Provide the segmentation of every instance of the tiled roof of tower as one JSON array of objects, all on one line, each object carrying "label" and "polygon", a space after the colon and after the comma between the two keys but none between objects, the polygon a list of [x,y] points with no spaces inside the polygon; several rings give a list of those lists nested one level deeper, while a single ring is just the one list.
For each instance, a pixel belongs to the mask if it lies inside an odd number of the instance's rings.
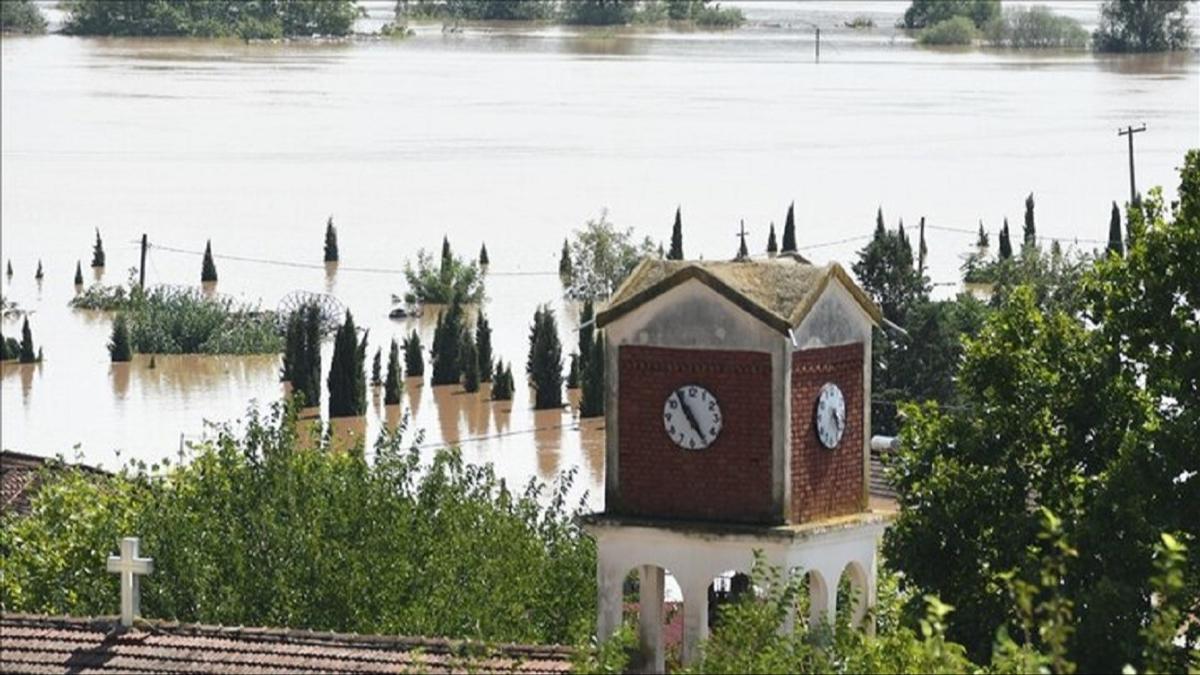
[{"label": "tiled roof of tower", "polygon": [[784,254],[771,259],[728,261],[683,261],[648,259],[642,261],[611,297],[606,308],[597,314],[596,326],[604,326],[670,289],[691,279],[700,281],[776,330],[784,334],[803,320],[832,279],[840,281],[869,316],[878,324],[883,320],[880,310],[837,263],[816,267],[798,255]]},{"label": "tiled roof of tower", "polygon": [[[56,459],[16,452],[4,449],[0,454],[0,512],[14,512],[20,514],[28,512],[30,495],[37,486],[38,473],[45,466],[66,466]],[[72,465],[82,470],[98,475],[105,475],[104,471],[83,465]]]},{"label": "tiled roof of tower", "polygon": [[130,630],[123,629],[115,618],[82,618],[0,614],[0,671],[33,673],[132,672],[269,673],[439,673],[462,672],[495,673],[547,673],[570,672],[572,651],[565,647],[508,645],[488,646],[478,643],[439,639],[328,633],[285,629],[225,627],[138,620]]}]

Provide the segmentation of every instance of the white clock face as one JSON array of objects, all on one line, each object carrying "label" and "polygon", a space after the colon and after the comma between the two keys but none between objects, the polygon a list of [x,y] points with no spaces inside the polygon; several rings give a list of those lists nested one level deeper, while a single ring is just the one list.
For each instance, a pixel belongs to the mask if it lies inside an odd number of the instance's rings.
[{"label": "white clock face", "polygon": [[815,426],[818,438],[826,448],[833,449],[839,444],[845,430],[846,420],[845,402],[842,392],[834,383],[827,383],[821,388],[817,401],[815,415]]},{"label": "white clock face", "polygon": [[671,392],[664,403],[663,416],[664,427],[667,434],[675,444],[687,450],[701,450],[710,446],[720,434],[723,420],[720,408],[716,398],[706,389],[697,385],[684,385]]}]

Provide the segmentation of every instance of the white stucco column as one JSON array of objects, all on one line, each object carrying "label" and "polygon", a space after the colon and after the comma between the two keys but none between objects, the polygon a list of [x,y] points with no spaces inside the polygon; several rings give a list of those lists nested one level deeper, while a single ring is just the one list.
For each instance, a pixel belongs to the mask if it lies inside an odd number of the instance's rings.
[{"label": "white stucco column", "polygon": [[639,624],[639,642],[647,673],[665,673],[665,657],[663,636],[664,569],[654,565],[643,565],[640,569],[640,601]]},{"label": "white stucco column", "polygon": [[682,659],[684,666],[693,665],[699,661],[701,653],[701,644],[709,635],[708,616],[708,587],[713,579],[708,576],[690,578],[681,583],[684,605],[684,617]]},{"label": "white stucco column", "polygon": [[597,627],[597,639],[602,642],[612,637],[621,624],[623,612],[623,589],[624,573],[617,566],[605,561],[601,553],[597,567],[598,610]]}]

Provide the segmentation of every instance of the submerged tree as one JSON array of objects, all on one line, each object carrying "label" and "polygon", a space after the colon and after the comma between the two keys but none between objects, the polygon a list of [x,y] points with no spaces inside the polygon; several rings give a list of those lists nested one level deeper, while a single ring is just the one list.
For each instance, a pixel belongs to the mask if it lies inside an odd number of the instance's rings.
[{"label": "submerged tree", "polygon": [[535,390],[535,409],[561,408],[563,383],[562,368],[562,351],[558,333],[557,323],[553,310],[543,304],[535,313],[530,335],[530,348],[526,371]]},{"label": "submerged tree", "polygon": [[573,271],[570,248],[567,240],[564,240],[559,263],[559,275],[564,281],[564,283],[568,283],[568,280],[573,277]]},{"label": "submerged tree", "polygon": [[434,334],[431,353],[432,361],[432,385],[458,384],[464,367],[461,358],[462,337],[464,329],[462,308],[457,301],[452,301],[447,309],[439,314]]},{"label": "submerged tree", "polygon": [[569,363],[566,384],[567,389],[575,389],[580,387],[580,361],[579,354],[572,352],[568,358]]},{"label": "submerged tree", "polygon": [[6,274],[9,278],[13,276],[13,270],[11,262],[11,259],[8,259],[6,267]]},{"label": "submerged tree", "polygon": [[478,262],[481,267],[485,267],[490,264],[490,260],[486,246],[486,243],[483,243],[480,250]]},{"label": "submerged tree", "polygon": [[129,362],[132,358],[132,350],[127,319],[124,313],[119,313],[114,320],[111,337],[108,348],[112,362]]},{"label": "submerged tree", "polygon": [[339,262],[339,256],[337,232],[333,222],[332,216],[329,216],[325,233],[324,252],[324,262]]},{"label": "submerged tree", "polygon": [[682,236],[681,211],[681,207],[677,207],[672,231],[670,248],[666,259],[673,260],[684,260]]},{"label": "submerged tree", "polygon": [[492,338],[490,325],[481,307],[478,313],[476,322],[475,337],[480,378],[483,382],[490,382],[493,377],[493,356],[491,340]]},{"label": "submerged tree", "polygon": [[999,257],[1001,261],[1012,259],[1013,251],[1011,243],[1009,225],[1005,217],[1000,233],[999,244]]},{"label": "submerged tree", "polygon": [[77,266],[74,277],[74,285],[78,287],[83,285],[84,283],[81,266],[81,261],[77,261]]},{"label": "submerged tree", "polygon": [[93,255],[91,265],[92,268],[101,268],[105,267],[106,257],[103,247],[101,236],[97,227],[95,231],[96,237],[93,249]]},{"label": "submerged tree", "polygon": [[381,347],[378,347],[373,357],[371,383],[372,387],[377,387],[382,386],[383,382],[382,377],[382,362]]},{"label": "submerged tree", "polygon": [[401,370],[399,352],[399,346],[394,338],[390,341],[386,375],[384,386],[384,399],[385,405],[396,405],[400,403],[401,397],[401,384],[403,377]]},{"label": "submerged tree", "polygon": [[307,303],[290,314],[285,329],[285,342],[282,378],[291,383],[293,395],[300,397],[304,406],[316,406],[320,405],[321,387],[320,380],[322,323],[320,309],[315,303]]},{"label": "submerged tree", "polygon": [[22,330],[22,337],[20,343],[19,362],[23,364],[28,363],[33,363],[39,361],[40,350],[35,352],[35,348],[29,323],[27,316],[23,321]]},{"label": "submerged tree", "polygon": [[43,270],[42,261],[39,259],[35,274],[35,280],[41,280],[44,278],[44,274]]},{"label": "submerged tree", "polygon": [[496,369],[491,392],[491,400],[512,400],[514,387],[511,369],[511,364],[505,365],[502,360],[497,360]]},{"label": "submerged tree", "polygon": [[1153,52],[1185,50],[1191,45],[1191,31],[1188,21],[1188,2],[1184,0],[1107,0],[1101,5],[1099,25],[1093,33],[1093,40],[1096,50],[1103,52]]},{"label": "submerged tree", "polygon": [[781,253],[793,253],[797,252],[797,246],[795,232],[794,209],[794,201],[789,206],[786,216],[782,241]]},{"label": "submerged tree", "polygon": [[604,339],[602,333],[598,333],[591,346],[590,356],[586,359],[582,375],[582,393],[580,403],[580,416],[585,418],[603,416],[605,411],[605,372]]},{"label": "submerged tree", "polygon": [[617,229],[607,218],[607,212],[603,212],[599,219],[589,220],[584,227],[574,232],[566,259],[571,262],[566,266],[571,274],[563,278],[569,297],[575,300],[593,299],[598,300],[608,298],[641,260],[654,255],[655,247],[650,238],[643,238],[640,243],[635,242],[633,228]]},{"label": "submerged tree", "polygon": [[404,368],[407,377],[423,377],[424,370],[423,353],[423,349],[419,334],[414,328],[411,333],[403,340],[403,347],[405,364]]},{"label": "submerged tree", "polygon": [[1125,250],[1122,232],[1120,211],[1115,201],[1112,204],[1109,228],[1107,250],[1110,253],[1114,253],[1119,256],[1123,256]]},{"label": "submerged tree", "polygon": [[366,412],[365,377],[363,365],[363,350],[357,339],[357,332],[351,313],[347,310],[345,321],[337,331],[328,379],[330,417],[362,416]]},{"label": "submerged tree", "polygon": [[777,244],[775,228],[773,222],[771,222],[769,228],[769,233],[766,250],[769,255],[773,256],[778,253],[778,244]]},{"label": "submerged tree", "polygon": [[202,265],[201,282],[216,282],[218,277],[211,249],[211,240],[207,240]]},{"label": "submerged tree", "polygon": [[462,364],[462,379],[464,390],[470,393],[476,393],[480,387],[480,371],[478,357],[478,353],[474,339],[470,331],[464,331],[462,335],[462,344],[460,350],[460,357]]}]

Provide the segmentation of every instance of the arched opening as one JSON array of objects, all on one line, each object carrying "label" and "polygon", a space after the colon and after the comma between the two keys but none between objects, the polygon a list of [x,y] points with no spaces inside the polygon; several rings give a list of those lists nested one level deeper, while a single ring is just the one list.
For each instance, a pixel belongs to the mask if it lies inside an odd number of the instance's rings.
[{"label": "arched opening", "polygon": [[849,562],[843,570],[838,582],[836,626],[862,627],[868,608],[868,589],[866,572],[858,562]]},{"label": "arched opening", "polygon": [[639,645],[637,652],[631,656],[629,667],[632,671],[647,672],[663,672],[665,663],[674,656],[674,662],[678,663],[683,633],[683,599],[680,585],[669,571],[654,565],[639,565],[630,570],[625,578],[622,591],[623,621],[635,629]]},{"label": "arched opening", "polygon": [[728,570],[714,577],[707,590],[708,608],[708,623],[710,630],[720,625],[722,609],[740,600],[755,591],[748,574],[735,570]]},{"label": "arched opening", "polygon": [[810,632],[819,630],[829,625],[829,599],[828,586],[823,576],[816,570],[809,570],[805,575],[804,584],[808,593],[804,594],[807,601],[807,612],[803,614],[807,622],[807,628]]}]

